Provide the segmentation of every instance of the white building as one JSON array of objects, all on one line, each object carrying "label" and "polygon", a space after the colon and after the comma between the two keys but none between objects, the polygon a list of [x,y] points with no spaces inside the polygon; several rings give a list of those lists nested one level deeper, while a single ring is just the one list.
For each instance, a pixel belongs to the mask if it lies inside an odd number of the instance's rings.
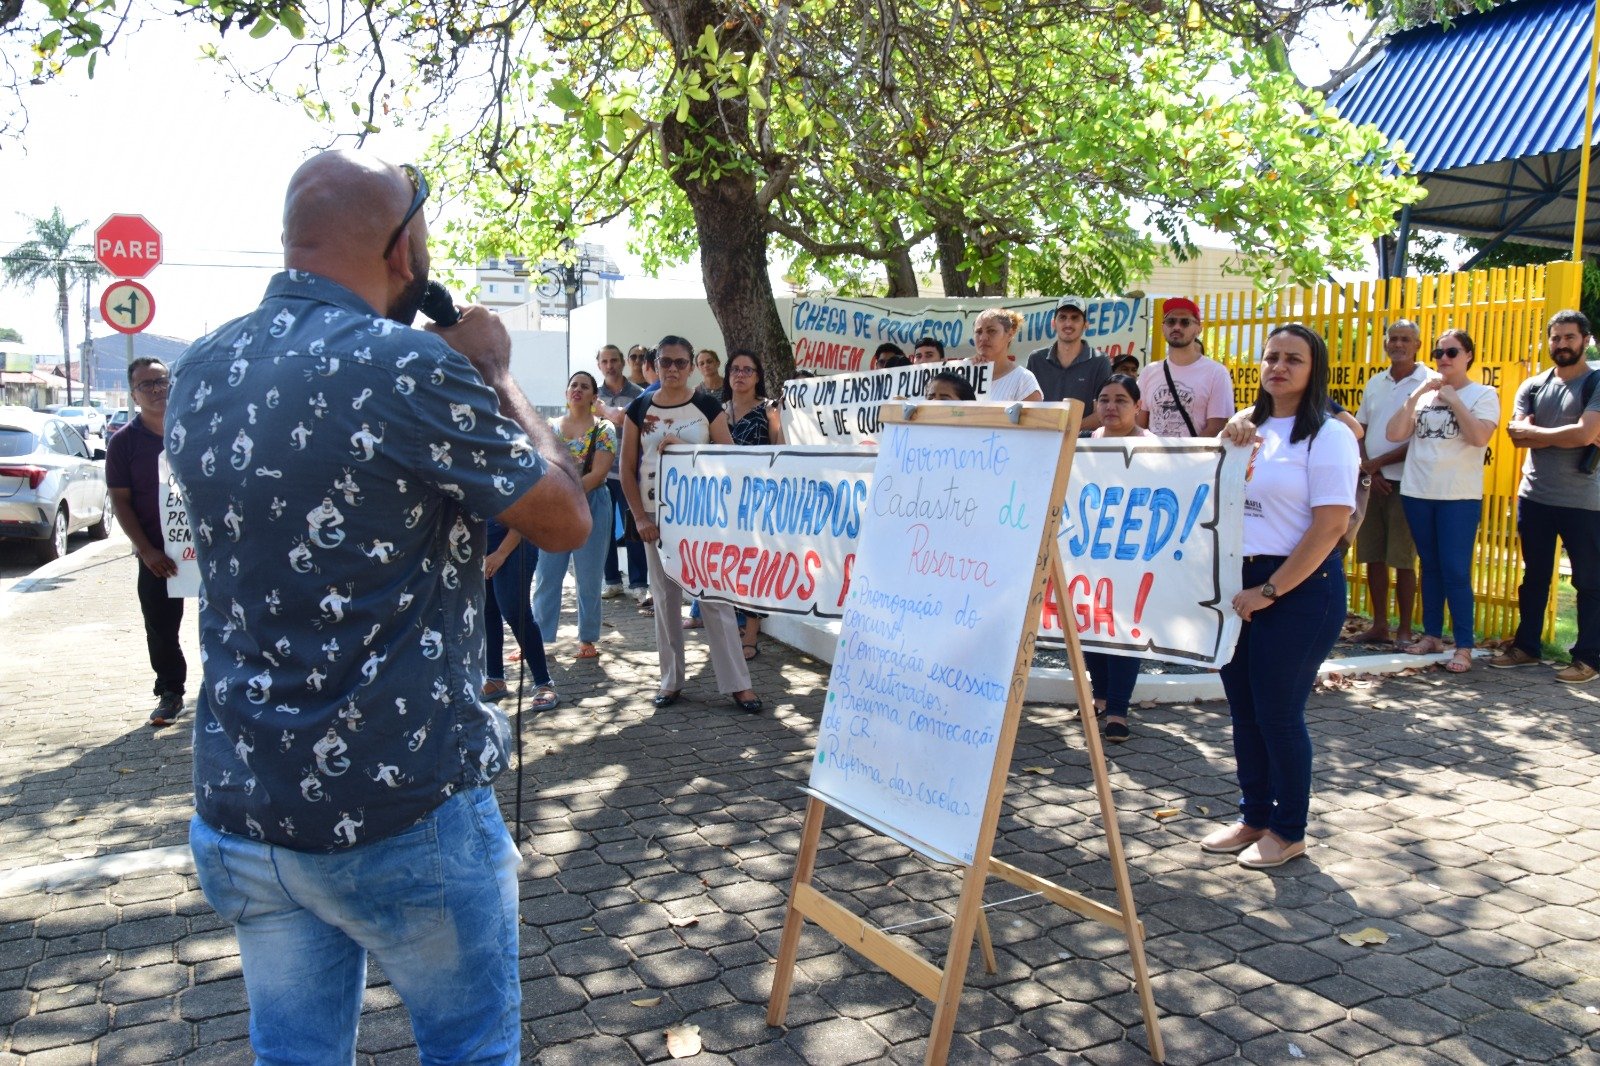
[{"label": "white building", "polygon": [[[603,245],[583,243],[572,248],[577,260],[569,267],[551,258],[535,263],[517,256],[491,259],[477,269],[478,303],[498,312],[530,305],[525,315],[534,322],[545,316],[565,318],[569,306],[579,306],[612,296],[614,283],[623,279],[618,264],[608,256]],[[575,285],[569,301],[568,280]]]}]

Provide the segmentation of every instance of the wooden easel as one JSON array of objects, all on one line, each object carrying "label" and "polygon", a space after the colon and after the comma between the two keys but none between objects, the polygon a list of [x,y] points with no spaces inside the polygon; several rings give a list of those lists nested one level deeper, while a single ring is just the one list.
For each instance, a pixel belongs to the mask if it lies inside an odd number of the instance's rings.
[{"label": "wooden easel", "polygon": [[[807,918],[920,994],[937,1003],[925,1063],[940,1066],[948,1055],[974,937],[979,937],[987,969],[994,973],[994,956],[983,909],[984,886],[991,874],[1080,915],[1119,930],[1126,937],[1152,1058],[1163,1063],[1164,1050],[1143,947],[1144,930],[1136,914],[1086,668],[1075,626],[1063,627],[1087,749],[1102,818],[1119,906],[1113,908],[990,856],[1021,714],[1025,685],[1011,685],[973,858],[966,866],[944,969],[831,900],[812,884],[824,813],[829,804],[814,794],[808,800],[767,1016],[769,1026],[784,1024],[803,924]],[[1061,590],[1068,584],[1056,542],[1083,406],[1075,401],[1062,406],[1036,407],[1013,404],[906,405],[903,412],[885,406],[880,413],[883,424],[932,423],[999,429],[1029,428],[1061,434],[1061,450],[1051,490],[1020,642],[1011,676],[1025,678],[1031,665],[1047,577]]]}]

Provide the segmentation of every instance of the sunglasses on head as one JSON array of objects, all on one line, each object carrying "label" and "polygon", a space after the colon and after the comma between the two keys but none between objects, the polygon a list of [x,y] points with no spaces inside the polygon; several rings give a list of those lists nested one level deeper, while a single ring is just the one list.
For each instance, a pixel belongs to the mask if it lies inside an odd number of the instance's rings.
[{"label": "sunglasses on head", "polygon": [[383,257],[387,258],[394,248],[408,225],[425,203],[429,193],[429,188],[425,178],[414,165],[409,163],[400,165],[413,185],[414,193],[411,203],[398,226],[384,248]]}]

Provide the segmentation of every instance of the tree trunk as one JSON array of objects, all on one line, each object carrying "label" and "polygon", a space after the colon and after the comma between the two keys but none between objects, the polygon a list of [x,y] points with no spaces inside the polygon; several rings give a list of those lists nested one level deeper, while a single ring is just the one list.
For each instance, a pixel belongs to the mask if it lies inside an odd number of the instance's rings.
[{"label": "tree trunk", "polygon": [[977,289],[973,285],[969,274],[959,267],[965,255],[965,240],[960,231],[950,226],[943,226],[937,230],[935,236],[942,283],[945,295],[965,297],[978,295]]},{"label": "tree trunk", "polygon": [[[694,213],[706,298],[722,332],[723,351],[742,348],[757,352],[764,365],[770,394],[794,374],[794,354],[776,304],[768,272],[765,210],[760,204],[755,176],[745,171],[730,148],[717,148],[717,138],[708,139],[702,131],[717,131],[717,137],[731,139],[747,135],[751,125],[747,96],[691,102],[687,123],[670,115],[661,123],[660,138],[667,169],[674,183],[683,191]],[[705,29],[722,27],[726,15],[718,0],[643,0],[642,5],[658,30],[666,36],[680,62],[687,63]],[[719,176],[711,181],[698,176],[720,152],[728,156]],[[740,41],[738,32],[722,40],[724,48],[755,44],[753,40]]]},{"label": "tree trunk", "polygon": [[915,297],[919,295],[919,287],[909,248],[903,247],[896,250],[884,263],[888,285],[887,296],[892,297]]},{"label": "tree trunk", "polygon": [[995,280],[983,282],[979,287],[978,295],[988,297],[1003,297],[1007,295],[1007,288],[1009,277],[1009,259],[1002,262],[998,276]]},{"label": "tree trunk", "polygon": [[722,351],[745,348],[758,353],[763,363],[771,394],[781,382],[795,376],[794,354],[774,297],[767,266],[767,238],[753,180],[731,175],[712,185],[692,184],[684,188],[696,219],[704,287],[710,307],[722,332]]}]

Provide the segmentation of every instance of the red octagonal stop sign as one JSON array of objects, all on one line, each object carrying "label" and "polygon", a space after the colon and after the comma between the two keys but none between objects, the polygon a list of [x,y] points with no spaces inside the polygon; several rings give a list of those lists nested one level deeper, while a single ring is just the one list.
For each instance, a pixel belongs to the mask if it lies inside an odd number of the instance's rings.
[{"label": "red octagonal stop sign", "polygon": [[142,215],[113,214],[95,232],[94,244],[96,260],[114,276],[125,278],[143,278],[162,262],[162,246],[160,234]]}]

